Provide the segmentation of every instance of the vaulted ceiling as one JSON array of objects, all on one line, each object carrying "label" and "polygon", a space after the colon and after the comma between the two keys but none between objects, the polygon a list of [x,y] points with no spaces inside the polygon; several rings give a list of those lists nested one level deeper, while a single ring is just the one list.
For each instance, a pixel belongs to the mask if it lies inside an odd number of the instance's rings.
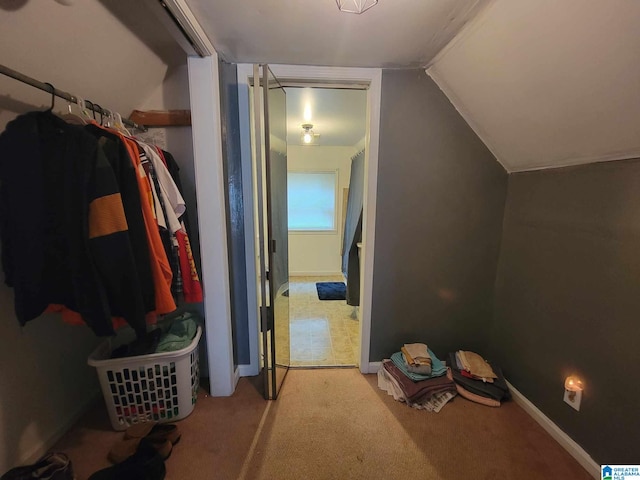
[{"label": "vaulted ceiling", "polygon": [[640,1],[630,0],[494,0],[441,54],[428,71],[463,116],[508,171],[516,171],[640,157]]},{"label": "vaulted ceiling", "polygon": [[[338,12],[335,0],[180,0],[187,3],[223,58],[234,63],[270,63],[397,68],[427,67],[427,71],[474,130],[509,172],[640,156],[640,0],[383,0],[361,16]],[[128,2],[125,9],[119,0],[70,1],[0,0],[1,63],[44,81],[52,81],[57,87],[92,98],[123,112],[140,103],[162,83],[172,66],[184,62],[184,55],[142,2]],[[0,78],[0,110],[20,111],[49,102],[45,93],[17,86],[14,80]]]}]

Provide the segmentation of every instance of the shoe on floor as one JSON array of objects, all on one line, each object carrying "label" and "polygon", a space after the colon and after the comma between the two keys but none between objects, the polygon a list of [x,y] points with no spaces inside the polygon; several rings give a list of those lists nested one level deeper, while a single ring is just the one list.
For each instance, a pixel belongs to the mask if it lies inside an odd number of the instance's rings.
[{"label": "shoe on floor", "polygon": [[166,474],[166,470],[163,458],[150,443],[147,439],[142,439],[134,455],[131,456],[122,462],[94,473],[89,478],[89,480],[164,480]]},{"label": "shoe on floor", "polygon": [[[136,453],[142,440],[141,438],[130,438],[118,441],[111,449],[108,454],[109,461],[116,464],[124,461]],[[173,446],[171,442],[167,440],[158,440],[146,438],[150,446],[154,448],[165,461],[171,454]]]},{"label": "shoe on floor", "polygon": [[144,437],[155,442],[167,440],[171,442],[171,444],[175,444],[179,441],[181,434],[176,424],[162,424],[155,422],[146,422],[133,425],[125,431],[125,439],[136,438],[142,438]]},{"label": "shoe on floor", "polygon": [[59,452],[53,452],[42,457],[35,463],[31,465],[17,467],[10,470],[0,477],[0,480],[32,480],[36,479],[43,480],[74,480],[74,475],[72,465],[70,460],[66,454]]}]

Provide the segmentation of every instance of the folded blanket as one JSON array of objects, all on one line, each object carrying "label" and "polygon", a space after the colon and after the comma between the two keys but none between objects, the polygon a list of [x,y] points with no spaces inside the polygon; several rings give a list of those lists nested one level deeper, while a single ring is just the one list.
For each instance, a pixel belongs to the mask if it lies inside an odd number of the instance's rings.
[{"label": "folded blanket", "polygon": [[491,398],[484,397],[470,392],[460,385],[456,384],[457,393],[461,396],[466,399],[486,406],[495,407],[501,407],[501,401]]},{"label": "folded blanket", "polygon": [[439,392],[424,398],[419,402],[412,402],[407,400],[399,384],[395,378],[387,372],[385,368],[378,369],[378,388],[384,390],[396,400],[406,403],[410,407],[437,413],[453,398],[458,394],[454,391],[449,391]]},{"label": "folded blanket", "polygon": [[490,398],[501,401],[510,397],[509,390],[501,370],[497,365],[491,366],[497,377],[492,384],[480,380],[466,377],[462,375],[457,367],[455,360],[455,353],[449,353],[449,361],[451,366],[453,380],[459,385],[469,392],[483,397]]},{"label": "folded blanket", "polygon": [[436,393],[450,391],[455,392],[455,385],[453,381],[445,376],[436,377],[426,380],[415,382],[411,380],[391,361],[384,361],[383,367],[389,375],[391,375],[396,381],[408,402],[418,403],[422,400],[432,396]]}]

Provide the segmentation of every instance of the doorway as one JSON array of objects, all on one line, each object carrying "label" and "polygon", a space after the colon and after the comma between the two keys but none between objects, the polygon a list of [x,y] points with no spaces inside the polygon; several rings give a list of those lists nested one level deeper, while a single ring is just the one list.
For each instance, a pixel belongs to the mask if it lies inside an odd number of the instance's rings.
[{"label": "doorway", "polygon": [[357,255],[356,243],[361,242],[361,228],[356,229],[363,205],[363,177],[361,168],[355,168],[356,174],[352,176],[353,162],[359,165],[363,162],[366,139],[366,117],[367,93],[365,89],[289,86],[285,86],[287,97],[287,144],[290,305],[290,366],[295,367],[321,367],[354,366],[358,364],[360,333],[358,314],[360,275],[358,262],[349,263],[350,256]]},{"label": "doorway", "polygon": [[[271,69],[284,85],[289,87],[293,86],[366,89],[367,100],[365,140],[369,147],[366,152],[366,162],[364,188],[362,268],[360,288],[360,319],[358,326],[359,351],[355,362],[364,374],[377,370],[377,364],[371,364],[369,357],[371,318],[371,304],[373,277],[373,256],[375,237],[375,197],[377,182],[377,169],[381,84],[381,69],[376,69],[271,65]],[[238,65],[238,79],[242,153],[243,161],[243,177],[252,179],[251,164],[251,155],[252,149],[249,126],[249,79],[252,74],[252,65]],[[250,333],[249,343],[251,355],[251,364],[239,366],[239,375],[257,375],[260,367],[259,337],[260,338],[257,303],[253,300],[250,306]],[[256,286],[254,280],[256,276],[256,264],[247,266],[248,288],[249,299],[256,299]],[[247,235],[246,240],[247,259],[254,259],[258,242],[254,236]],[[247,232],[253,232],[255,221],[252,213],[245,216],[245,227]],[[245,198],[253,198],[251,182],[244,182]]]}]

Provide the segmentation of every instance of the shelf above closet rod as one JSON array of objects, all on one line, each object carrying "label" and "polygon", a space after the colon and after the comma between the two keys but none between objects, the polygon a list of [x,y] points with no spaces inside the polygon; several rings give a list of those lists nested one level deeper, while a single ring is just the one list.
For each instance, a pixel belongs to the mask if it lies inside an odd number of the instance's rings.
[{"label": "shelf above closet rod", "polygon": [[[53,87],[48,84],[39,81],[10,68],[0,64],[0,74],[4,75],[49,93],[73,103],[78,104],[78,98],[71,94]],[[110,115],[112,112],[97,105],[88,100],[84,107],[102,115]],[[146,128],[136,123],[123,118],[123,122],[126,126],[146,132]]]},{"label": "shelf above closet rod", "polygon": [[191,126],[191,112],[187,110],[145,111],[133,110],[129,117],[134,121],[141,125],[149,127],[159,127],[182,126]]}]

